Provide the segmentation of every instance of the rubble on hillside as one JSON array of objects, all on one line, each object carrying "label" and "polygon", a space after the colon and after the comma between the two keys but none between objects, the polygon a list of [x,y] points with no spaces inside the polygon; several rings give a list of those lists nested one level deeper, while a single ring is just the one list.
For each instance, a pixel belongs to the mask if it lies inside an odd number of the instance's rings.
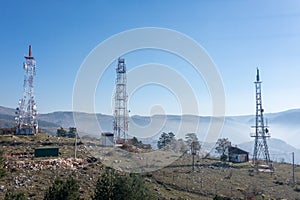
[{"label": "rubble on hillside", "polygon": [[15,161],[9,160],[4,162],[4,168],[11,171],[18,171],[18,169],[25,169],[29,170],[38,171],[48,169],[54,169],[52,170],[59,169],[68,169],[72,170],[81,169],[87,166],[88,162],[87,160],[79,158],[76,159],[72,158],[66,158],[68,159],[60,158],[50,158],[52,159],[38,160],[19,160]]}]

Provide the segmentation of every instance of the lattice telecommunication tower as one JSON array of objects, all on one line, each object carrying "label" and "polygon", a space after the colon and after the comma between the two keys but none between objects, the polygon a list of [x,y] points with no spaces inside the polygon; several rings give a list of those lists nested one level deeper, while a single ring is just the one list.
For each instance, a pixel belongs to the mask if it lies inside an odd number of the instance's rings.
[{"label": "lattice telecommunication tower", "polygon": [[114,121],[113,126],[115,141],[116,144],[122,144],[126,143],[128,135],[127,136],[128,128],[128,118],[127,101],[128,95],[127,97],[126,86],[126,69],[125,60],[121,58],[118,59],[118,64],[116,70],[117,78],[116,78],[115,99]]},{"label": "lattice telecommunication tower", "polygon": [[267,125],[265,125],[264,120],[264,115],[263,117],[264,110],[262,107],[262,99],[261,84],[262,82],[260,80],[259,69],[257,69],[256,81],[253,83],[255,83],[256,95],[256,117],[255,126],[252,127],[255,128],[255,133],[251,136],[255,138],[254,147],[253,159],[253,163],[256,167],[258,164],[259,160],[263,160],[267,165],[270,165],[270,157],[266,138],[267,139],[270,135]]},{"label": "lattice telecommunication tower", "polygon": [[16,115],[17,115],[15,119],[17,125],[16,130],[16,134],[25,134],[27,135],[34,134],[38,133],[38,123],[36,118],[37,116],[37,109],[35,101],[34,92],[34,77],[36,74],[36,62],[33,56],[32,57],[32,52],[31,45],[29,45],[29,55],[27,56],[23,56],[25,57],[25,61],[23,64],[24,74],[23,91],[23,95],[21,99],[20,98],[18,106],[16,109]]}]

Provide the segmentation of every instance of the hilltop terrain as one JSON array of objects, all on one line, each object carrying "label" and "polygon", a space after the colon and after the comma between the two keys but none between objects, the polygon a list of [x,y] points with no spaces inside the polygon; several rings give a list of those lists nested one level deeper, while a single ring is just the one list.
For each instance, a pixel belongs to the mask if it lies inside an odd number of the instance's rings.
[{"label": "hilltop terrain", "polygon": [[[300,193],[300,185],[293,185],[291,182],[291,165],[282,163],[275,163],[275,174],[263,173],[258,173],[253,170],[250,163],[234,164],[233,163],[221,162],[217,159],[205,158],[207,159],[196,158],[195,172],[192,172],[191,160],[191,155],[183,155],[169,165],[156,171],[144,173],[143,175],[147,185],[153,194],[155,199],[211,199],[216,196],[230,197],[232,199],[299,199]],[[80,186],[80,191],[82,199],[89,199],[93,192],[97,180],[105,167],[104,161],[115,154],[106,154],[104,158],[97,158],[93,157],[87,146],[97,146],[99,141],[85,136],[78,147],[77,159],[74,159],[74,139],[56,137],[41,133],[35,136],[27,136],[5,135],[0,136],[1,145],[0,151],[4,152],[4,167],[6,171],[6,175],[0,179],[0,198],[4,197],[6,191],[13,188],[18,191],[23,191],[29,199],[42,199],[44,192],[53,182],[56,177],[66,178],[70,176],[74,177],[78,182]],[[44,146],[58,146],[60,153],[59,157],[43,158],[33,158],[33,149]],[[296,177],[300,177],[300,166],[296,166]],[[119,158],[118,163],[126,163],[127,157]],[[142,158],[144,154],[136,152],[136,156]]]}]

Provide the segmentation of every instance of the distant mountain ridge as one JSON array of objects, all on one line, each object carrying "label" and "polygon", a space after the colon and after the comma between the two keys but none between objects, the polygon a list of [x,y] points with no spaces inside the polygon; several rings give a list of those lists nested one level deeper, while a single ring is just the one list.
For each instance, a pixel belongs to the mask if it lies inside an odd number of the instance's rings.
[{"label": "distant mountain ridge", "polygon": [[[3,128],[10,128],[15,126],[15,118],[16,114],[15,113],[15,109],[3,107],[4,106],[0,106],[0,127]],[[42,130],[46,130],[46,132],[51,133],[49,134],[54,133],[54,129],[56,133],[57,126],[58,127],[60,126],[56,123],[51,122],[51,120],[48,121],[48,120],[39,119],[38,122],[41,129],[42,127]]]},{"label": "distant mountain ridge", "polygon": [[0,107],[0,114],[6,115],[13,116],[15,115],[15,111],[17,110],[14,109],[1,106]]},{"label": "distant mountain ridge", "polygon": [[[134,115],[130,117],[129,130],[129,134],[145,140],[157,140],[162,132],[175,132],[177,138],[184,138],[184,135],[189,132],[193,132],[192,127],[198,126],[196,133],[201,141],[205,141],[206,134],[210,126],[211,117],[207,117],[190,115],[179,116],[175,115],[165,115],[143,116]],[[61,111],[38,115],[39,126],[46,132],[51,134],[55,134],[57,128],[62,127],[68,128],[73,126],[78,127],[79,135],[90,135],[98,137],[100,136],[101,132],[113,132],[113,116],[101,114],[76,113],[76,123],[75,125],[73,112],[65,112]],[[270,127],[271,138],[277,138],[299,149],[300,149],[300,109],[294,109],[276,113],[266,113],[264,118],[268,119],[268,124]],[[234,144],[239,144],[253,141],[253,138],[250,137],[250,133],[255,131],[250,127],[254,125],[254,116],[248,115],[241,116],[226,116],[224,126],[222,131],[217,137],[227,137]],[[0,127],[9,127],[14,126],[15,122],[14,123],[15,110],[13,109],[0,106]],[[92,123],[96,115],[97,119],[96,123]]]},{"label": "distant mountain ridge", "polygon": [[[269,139],[268,138],[267,142],[269,150],[270,158],[272,161],[281,162],[292,163],[292,152],[296,153],[295,154],[295,162],[296,164],[300,164],[300,150],[288,144],[284,141],[279,139],[273,138]],[[252,158],[254,145],[254,141],[249,141],[251,142],[246,142],[238,145],[240,148],[249,152],[250,157]]]}]

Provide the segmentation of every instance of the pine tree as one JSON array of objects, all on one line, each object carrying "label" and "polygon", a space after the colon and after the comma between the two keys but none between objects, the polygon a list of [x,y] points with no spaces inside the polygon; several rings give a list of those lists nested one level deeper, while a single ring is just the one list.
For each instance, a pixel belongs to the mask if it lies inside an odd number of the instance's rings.
[{"label": "pine tree", "polygon": [[91,198],[94,200],[110,200],[114,199],[113,192],[114,192],[113,189],[115,182],[115,173],[112,169],[108,168],[105,171],[98,180],[96,186],[94,194],[95,195]]},{"label": "pine tree", "polygon": [[143,199],[145,200],[150,199],[154,199],[146,186],[142,177],[140,174],[126,174],[122,175],[118,173],[112,169],[107,169],[101,176],[98,180],[96,186],[94,196],[91,198],[94,200],[125,200],[123,199],[138,200]]},{"label": "pine tree", "polygon": [[165,149],[169,146],[172,146],[176,141],[174,133],[171,132],[167,133],[163,132],[160,137],[158,142],[157,145],[159,149]]},{"label": "pine tree", "polygon": [[26,198],[24,192],[20,191],[10,190],[8,190],[5,195],[5,196],[4,200],[25,200]]},{"label": "pine tree", "polygon": [[76,200],[80,199],[79,196],[79,186],[76,180],[71,177],[68,177],[66,181],[60,179],[56,179],[53,184],[53,185],[49,187],[44,196],[44,200]]}]

